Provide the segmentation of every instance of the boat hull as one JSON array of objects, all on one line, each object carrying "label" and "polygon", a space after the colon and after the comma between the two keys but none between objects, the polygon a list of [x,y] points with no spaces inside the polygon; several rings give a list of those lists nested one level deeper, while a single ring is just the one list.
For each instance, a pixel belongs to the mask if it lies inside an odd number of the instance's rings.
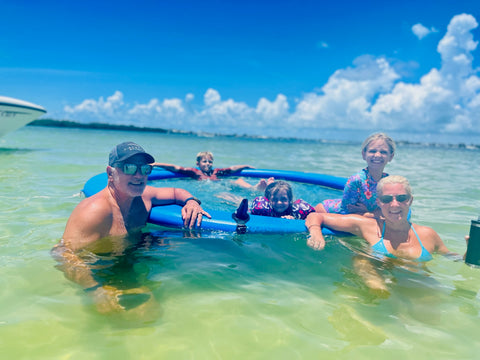
[{"label": "boat hull", "polygon": [[2,96],[0,96],[0,136],[4,136],[6,134],[22,127],[46,113],[46,110],[42,107],[38,105],[21,100]]}]

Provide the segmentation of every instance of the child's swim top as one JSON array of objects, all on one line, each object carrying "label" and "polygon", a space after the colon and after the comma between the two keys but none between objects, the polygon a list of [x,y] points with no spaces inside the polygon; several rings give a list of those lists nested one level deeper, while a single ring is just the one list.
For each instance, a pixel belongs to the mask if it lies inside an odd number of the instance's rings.
[{"label": "child's swim top", "polygon": [[[384,243],[385,221],[383,224],[382,235],[381,239],[370,248],[375,252],[391,258],[397,258],[397,257],[389,252],[386,247]],[[419,243],[421,245],[422,251],[420,255],[417,259],[414,260],[418,261],[422,261],[420,262],[427,261],[428,261],[434,258],[433,257],[423,245],[420,239],[413,226],[413,225],[410,224],[411,228],[416,236]]]},{"label": "child's swim top", "polygon": [[[347,205],[361,203],[365,205],[369,212],[373,212],[377,207],[376,200],[376,191],[377,183],[370,174],[367,167],[358,173],[351,176],[347,181],[344,190],[342,199],[332,199],[324,200],[322,204],[328,213],[332,213],[349,214]],[[383,173],[381,178],[388,176],[388,173]]]},{"label": "child's swim top", "polygon": [[251,210],[251,215],[259,215],[264,216],[279,217],[287,215],[291,215],[296,219],[305,219],[310,213],[315,211],[314,207],[308,203],[301,199],[298,199],[292,204],[291,211],[287,213],[279,214],[275,213],[268,199],[263,196],[259,196],[254,199],[252,203]]}]

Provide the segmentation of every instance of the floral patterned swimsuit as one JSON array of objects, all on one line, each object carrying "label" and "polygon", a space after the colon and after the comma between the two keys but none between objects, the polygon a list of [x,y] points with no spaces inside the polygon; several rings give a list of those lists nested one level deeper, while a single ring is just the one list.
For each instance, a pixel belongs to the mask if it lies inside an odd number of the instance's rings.
[{"label": "floral patterned swimsuit", "polygon": [[291,210],[286,212],[282,214],[277,214],[273,209],[268,199],[263,196],[259,196],[254,199],[251,206],[250,210],[252,215],[256,215],[276,217],[280,217],[286,215],[290,215],[297,219],[305,219],[310,212],[315,212],[315,208],[302,199],[298,199],[292,203]]},{"label": "floral patterned swimsuit", "polygon": [[[344,189],[343,198],[339,199],[332,199],[324,200],[322,204],[328,213],[333,213],[348,214],[347,205],[361,203],[365,205],[369,212],[373,212],[377,207],[376,200],[376,191],[377,183],[370,174],[367,167],[358,173],[353,175],[348,179]],[[387,173],[383,173],[381,178],[383,178],[389,175]]]}]

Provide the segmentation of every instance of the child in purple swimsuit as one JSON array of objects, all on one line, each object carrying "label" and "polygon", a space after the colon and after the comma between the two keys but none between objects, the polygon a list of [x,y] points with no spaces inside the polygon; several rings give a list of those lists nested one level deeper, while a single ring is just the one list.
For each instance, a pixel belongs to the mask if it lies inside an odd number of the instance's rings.
[{"label": "child in purple swimsuit", "polygon": [[321,212],[347,214],[354,213],[366,215],[374,213],[378,208],[376,201],[376,187],[379,180],[387,176],[383,171],[388,162],[392,160],[395,152],[395,144],[392,138],[383,133],[375,133],[367,138],[362,145],[362,158],[367,162],[367,167],[348,179],[341,199],[331,199],[325,200],[315,207],[316,212]]},{"label": "child in purple swimsuit", "polygon": [[256,197],[253,201],[251,208],[251,214],[256,215],[278,217],[293,219],[305,219],[308,214],[315,211],[313,207],[302,199],[293,200],[293,193],[290,185],[284,181],[274,181],[267,186],[265,190],[265,196]]}]

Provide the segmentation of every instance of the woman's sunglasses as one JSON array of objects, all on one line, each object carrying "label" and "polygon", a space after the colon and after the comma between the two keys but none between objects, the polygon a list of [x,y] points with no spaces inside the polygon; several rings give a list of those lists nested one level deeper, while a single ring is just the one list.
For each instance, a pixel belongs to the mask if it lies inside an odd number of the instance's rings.
[{"label": "woman's sunglasses", "polygon": [[393,200],[395,198],[397,202],[402,203],[409,200],[412,197],[408,194],[402,194],[398,195],[383,195],[378,198],[380,202],[384,203],[385,204],[391,203]]},{"label": "woman's sunglasses", "polygon": [[143,175],[147,175],[151,174],[153,167],[153,166],[148,164],[140,165],[128,163],[124,163],[123,165],[119,164],[121,166],[117,166],[122,169],[123,173],[127,175],[134,175],[140,168],[140,173]]}]

